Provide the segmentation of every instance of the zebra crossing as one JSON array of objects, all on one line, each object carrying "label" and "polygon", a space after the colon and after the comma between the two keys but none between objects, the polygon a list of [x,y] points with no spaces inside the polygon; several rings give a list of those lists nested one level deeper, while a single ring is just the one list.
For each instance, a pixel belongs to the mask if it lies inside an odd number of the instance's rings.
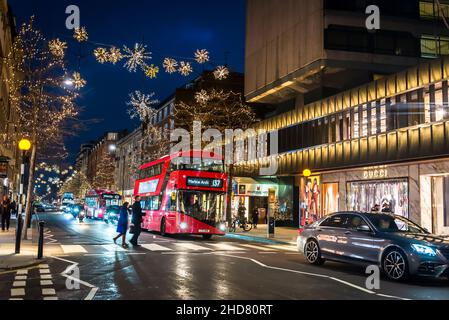
[{"label": "zebra crossing", "polygon": [[62,253],[68,255],[81,255],[85,254],[90,255],[124,253],[133,253],[137,252],[144,253],[163,253],[190,252],[194,253],[203,252],[231,252],[235,253],[256,252],[261,254],[265,253],[288,252],[297,252],[296,247],[291,245],[265,245],[248,244],[224,242],[210,243],[198,243],[179,241],[174,242],[150,243],[144,243],[137,249],[131,247],[127,249],[123,248],[119,245],[110,244],[92,245],[60,245]]}]

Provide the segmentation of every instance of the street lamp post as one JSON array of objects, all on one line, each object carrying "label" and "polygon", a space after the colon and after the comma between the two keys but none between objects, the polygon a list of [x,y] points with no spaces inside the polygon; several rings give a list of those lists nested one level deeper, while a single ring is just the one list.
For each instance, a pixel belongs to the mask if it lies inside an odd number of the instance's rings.
[{"label": "street lamp post", "polygon": [[20,169],[20,179],[19,194],[18,205],[17,216],[16,239],[16,254],[20,254],[20,247],[21,239],[23,224],[23,216],[22,218],[23,205],[26,198],[26,194],[24,197],[25,168],[26,160],[26,152],[31,149],[31,142],[26,139],[22,139],[19,143],[18,147],[22,154],[21,164]]}]

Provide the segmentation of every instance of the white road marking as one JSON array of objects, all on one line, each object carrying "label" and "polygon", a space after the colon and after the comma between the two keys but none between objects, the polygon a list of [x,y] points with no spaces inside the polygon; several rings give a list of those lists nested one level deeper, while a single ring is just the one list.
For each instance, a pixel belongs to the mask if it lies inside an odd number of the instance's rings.
[{"label": "white road marking", "polygon": [[221,253],[214,253],[218,255],[240,259],[248,260],[264,268],[281,271],[294,273],[303,275],[332,280],[366,293],[369,294],[376,295],[382,297],[386,297],[399,300],[411,300],[411,299],[400,297],[391,296],[380,294],[362,287],[343,280],[338,278],[326,275],[307,272],[302,271],[283,268],[271,266],[269,266],[255,259]]},{"label": "white road marking", "polygon": [[44,274],[39,277],[43,280],[50,280],[52,279],[52,275],[50,274]]},{"label": "white road marking", "polygon": [[13,287],[25,287],[26,285],[26,281],[17,281],[13,282]]},{"label": "white road marking", "polygon": [[142,244],[142,247],[150,251],[154,251],[158,252],[163,251],[172,251],[172,249],[156,244]]},{"label": "white road marking", "polygon": [[40,274],[50,274],[50,270],[48,269],[39,269]]},{"label": "white road marking", "polygon": [[14,297],[25,296],[25,289],[21,288],[19,289],[11,289],[11,297]]},{"label": "white road marking", "polygon": [[260,246],[248,244],[241,244],[239,245],[245,247],[249,248],[254,249],[261,251],[273,251],[275,250],[271,248],[267,248],[263,246]]},{"label": "white road marking", "polygon": [[234,245],[232,245],[225,243],[212,243],[208,245],[210,245],[218,249],[218,250],[227,251],[247,251],[246,249],[238,247]]},{"label": "white road marking", "polygon": [[54,301],[59,300],[58,297],[44,297],[43,301],[44,300],[49,300],[47,301],[53,300]]},{"label": "white road marking", "polygon": [[42,291],[42,295],[47,296],[52,296],[56,295],[56,293],[55,289],[45,288],[43,288]]},{"label": "white road marking", "polygon": [[73,253],[87,253],[87,251],[83,246],[79,245],[61,245],[61,247],[64,253],[70,254]]},{"label": "white road marking", "polygon": [[23,270],[19,270],[17,271],[17,275],[28,275],[28,270],[24,269]]},{"label": "white road marking", "polygon": [[84,300],[93,300],[99,288],[91,284],[81,280],[73,277],[67,274],[70,274],[74,268],[78,267],[79,264],[75,262],[57,257],[53,256],[51,258],[71,264],[65,271],[61,273],[61,275],[70,280],[76,282],[85,286],[91,289],[89,293],[85,298]]},{"label": "white road marking", "polygon": [[27,280],[27,276],[16,276],[15,279],[17,281],[22,281]]},{"label": "white road marking", "polygon": [[292,246],[282,245],[269,245],[268,248],[272,248],[278,250],[288,251],[293,252],[298,252],[297,248]]},{"label": "white road marking", "polygon": [[197,251],[212,251],[212,249],[204,247],[190,243],[177,243],[175,244],[185,249]]},{"label": "white road marking", "polygon": [[110,252],[125,252],[129,251],[117,245],[112,244],[110,245],[102,245],[103,248]]},{"label": "white road marking", "polygon": [[49,265],[47,264],[41,264],[40,263],[39,268],[46,269],[50,268],[49,267]]},{"label": "white road marking", "polygon": [[25,299],[21,298],[10,298],[9,301],[22,301]]},{"label": "white road marking", "polygon": [[43,286],[52,286],[53,284],[54,283],[50,280],[42,280],[41,282],[40,280],[40,285]]}]

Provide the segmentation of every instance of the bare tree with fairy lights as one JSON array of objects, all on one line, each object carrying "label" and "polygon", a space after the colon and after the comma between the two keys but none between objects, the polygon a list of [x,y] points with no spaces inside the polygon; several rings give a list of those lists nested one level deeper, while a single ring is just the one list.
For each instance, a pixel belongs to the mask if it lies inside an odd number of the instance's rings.
[{"label": "bare tree with fairy lights", "polygon": [[[31,17],[28,23],[24,23],[19,29],[10,54],[5,58],[5,62],[10,72],[11,76],[8,82],[12,107],[16,109],[19,119],[18,133],[16,139],[26,137],[30,139],[32,143],[30,159],[26,207],[26,224],[31,220],[32,198],[32,191],[34,187],[34,176],[37,158],[41,155],[65,156],[66,152],[63,143],[64,134],[73,130],[74,124],[70,122],[75,119],[80,111],[75,102],[79,94],[75,90],[86,83],[79,78],[67,82],[68,74],[64,58],[67,44],[59,40],[47,41],[39,30],[35,26],[34,17]],[[27,231],[25,227],[24,238],[27,239]]]}]

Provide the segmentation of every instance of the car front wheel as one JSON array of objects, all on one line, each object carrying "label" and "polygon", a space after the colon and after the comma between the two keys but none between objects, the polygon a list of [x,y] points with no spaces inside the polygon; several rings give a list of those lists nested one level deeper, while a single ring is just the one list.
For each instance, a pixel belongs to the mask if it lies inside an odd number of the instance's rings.
[{"label": "car front wheel", "polygon": [[385,273],[389,279],[396,281],[403,281],[407,279],[409,275],[408,264],[407,258],[401,250],[397,249],[392,249],[386,252],[382,260],[382,268]]},{"label": "car front wheel", "polygon": [[326,262],[325,261],[321,256],[321,251],[318,242],[315,240],[308,240],[305,246],[305,251],[304,249],[305,256],[308,262],[313,265],[322,265]]}]

